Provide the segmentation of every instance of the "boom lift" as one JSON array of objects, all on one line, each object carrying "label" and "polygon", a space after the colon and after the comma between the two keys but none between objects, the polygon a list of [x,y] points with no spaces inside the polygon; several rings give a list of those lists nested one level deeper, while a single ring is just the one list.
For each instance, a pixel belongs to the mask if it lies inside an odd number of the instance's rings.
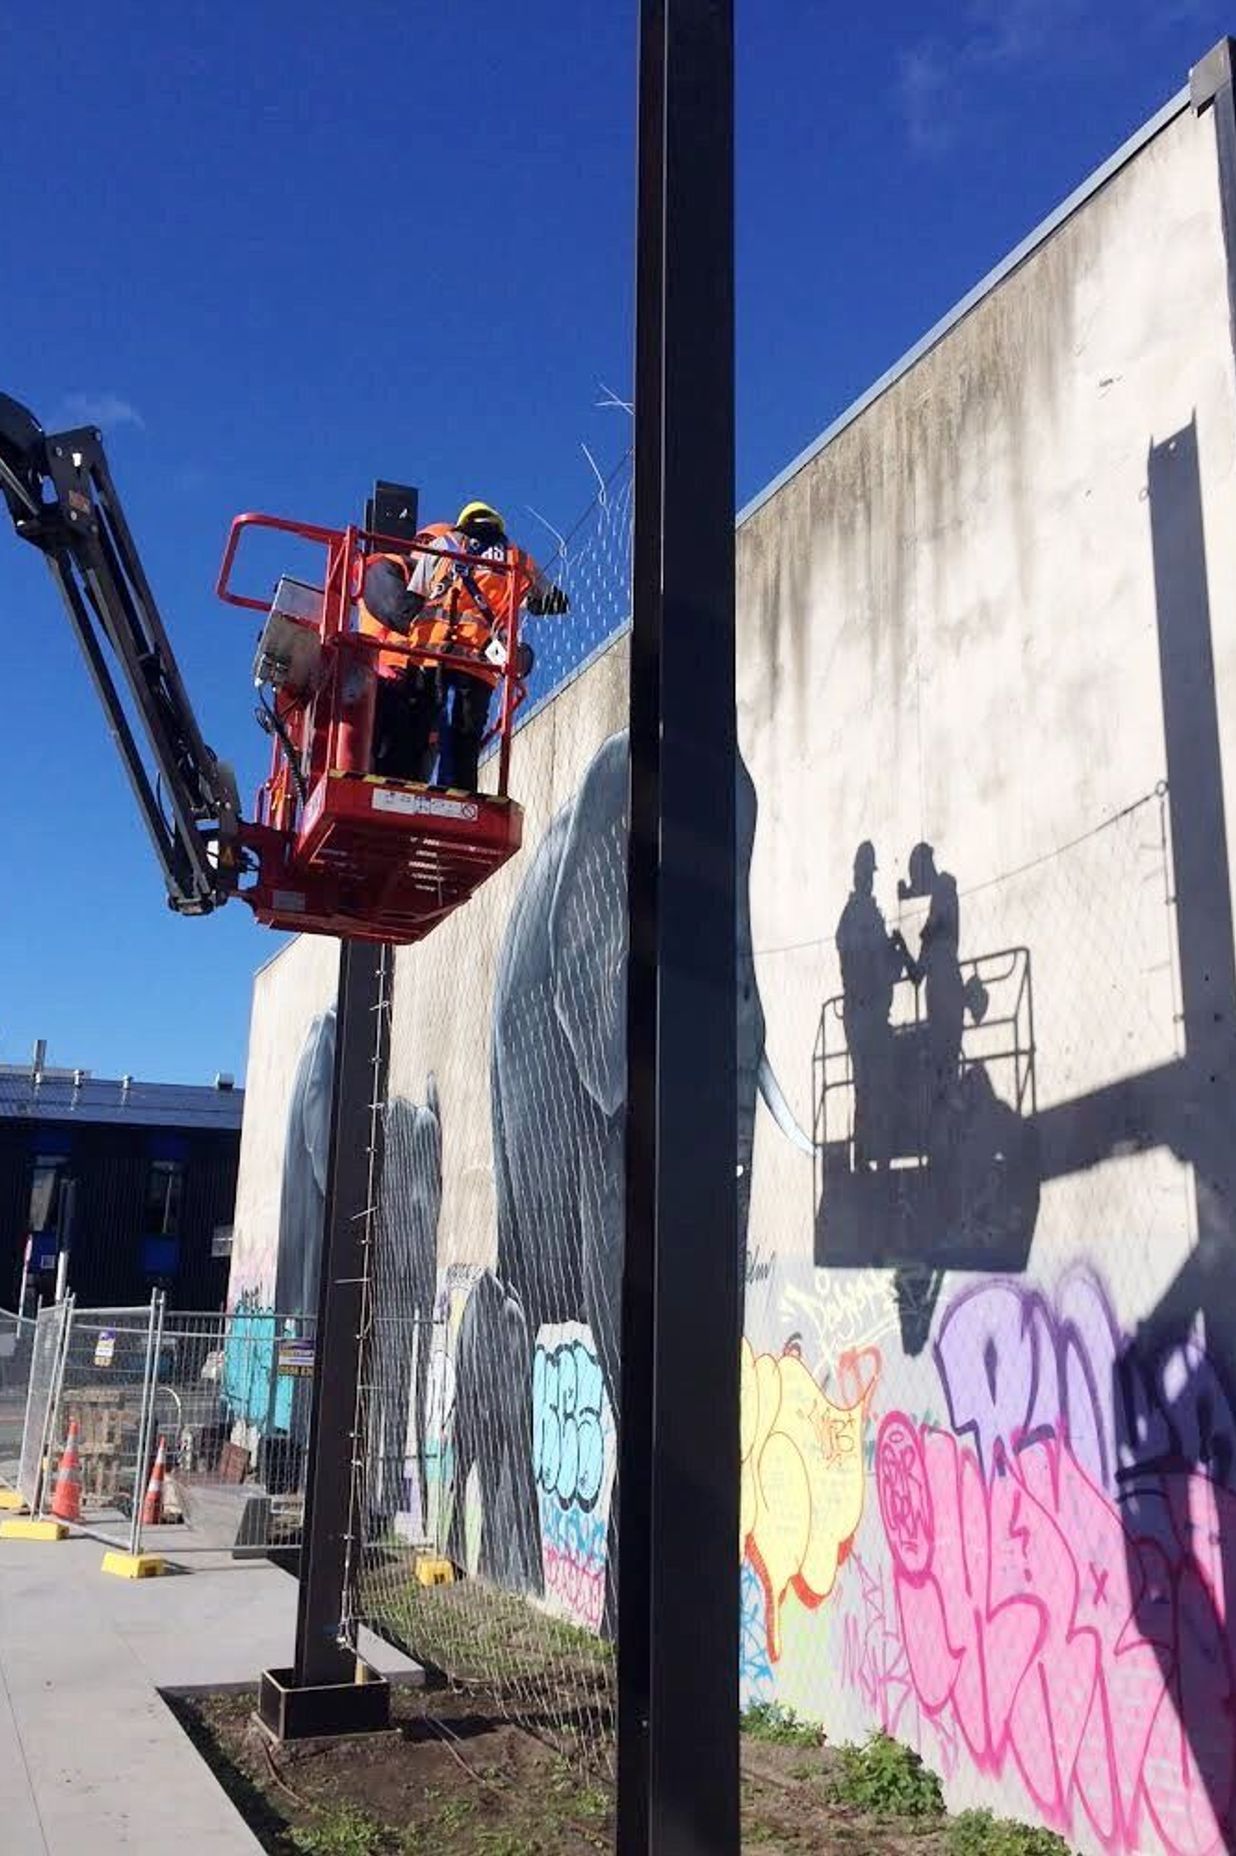
[{"label": "boom lift", "polygon": [[[494,745],[495,791],[469,794],[370,774],[378,652],[399,651],[416,663],[475,670],[475,660],[449,650],[426,651],[360,634],[354,620],[367,559],[375,552],[415,553],[418,545],[409,534],[377,532],[382,503],[372,504],[366,527],[327,528],[260,514],[240,514],[232,524],[216,590],[224,601],[265,615],[253,676],[260,695],[259,720],[272,738],[271,765],[251,820],[242,816],[233,769],[205,745],[109,469],[100,434],[91,426],[48,435],[24,406],[0,393],[0,490],[19,537],[43,552],[64,602],[161,865],[171,907],[182,914],[204,915],[237,896],[269,927],[402,944],[417,941],[462,903],[521,846],[522,811],[507,793],[513,717],[525,694],[520,675],[518,588],[514,573],[494,655],[501,664],[501,710],[488,738]],[[321,586],[283,576],[272,599],[237,591],[231,582],[239,545],[252,528],[273,531],[323,549]],[[130,714],[146,739],[144,755]]]}]

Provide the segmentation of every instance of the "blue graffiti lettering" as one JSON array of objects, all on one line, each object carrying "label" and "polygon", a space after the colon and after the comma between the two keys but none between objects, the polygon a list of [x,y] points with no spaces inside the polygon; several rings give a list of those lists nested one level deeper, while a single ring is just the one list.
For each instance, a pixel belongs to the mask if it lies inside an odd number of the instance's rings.
[{"label": "blue graffiti lettering", "polygon": [[575,1339],[549,1350],[536,1348],[533,1370],[533,1467],[540,1489],[566,1509],[573,1506],[589,1512],[598,1501],[604,1478],[605,1460],[602,1406],[604,1395],[600,1365],[590,1347]]}]

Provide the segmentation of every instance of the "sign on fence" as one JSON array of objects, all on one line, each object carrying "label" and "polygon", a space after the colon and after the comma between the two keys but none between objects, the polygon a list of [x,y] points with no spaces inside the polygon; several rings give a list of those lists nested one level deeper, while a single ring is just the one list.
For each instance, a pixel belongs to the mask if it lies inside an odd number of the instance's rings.
[{"label": "sign on fence", "polygon": [[278,1341],[277,1370],[279,1374],[290,1376],[312,1376],[314,1361],[314,1346],[312,1341],[301,1339],[282,1339]]}]

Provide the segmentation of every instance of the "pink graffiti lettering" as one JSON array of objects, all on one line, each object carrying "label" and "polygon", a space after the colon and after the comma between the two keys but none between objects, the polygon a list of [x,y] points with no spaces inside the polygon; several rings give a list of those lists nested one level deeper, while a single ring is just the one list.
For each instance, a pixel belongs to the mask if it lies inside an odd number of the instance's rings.
[{"label": "pink graffiti lettering", "polygon": [[605,1568],[594,1561],[586,1562],[570,1549],[562,1549],[543,1541],[542,1558],[546,1598],[551,1601],[553,1607],[581,1626],[596,1632],[600,1630],[604,1609],[605,1587]]},{"label": "pink graffiti lettering", "polygon": [[[997,1775],[1014,1765],[1043,1819],[1066,1833],[1084,1817],[1106,1850],[1133,1852],[1154,1831],[1173,1856],[1208,1856],[1223,1849],[1236,1798],[1236,1684],[1217,1577],[1217,1542],[1236,1527],[1236,1497],[1201,1475],[1179,1472],[1139,1495],[1137,1535],[1072,1450],[1050,1435],[1020,1449],[989,1477],[975,1449],[897,1412],[885,1417],[877,1440],[875,1477],[880,1512],[892,1559],[899,1630],[914,1696],[928,1716],[952,1720],[978,1768]],[[1019,1369],[1017,1398],[1035,1411],[1034,1373]]]},{"label": "pink graffiti lettering", "polygon": [[898,1631],[881,1570],[870,1565],[856,1553],[851,1556],[852,1576],[847,1589],[848,1603],[843,1607],[841,1680],[859,1693],[873,1719],[885,1733],[915,1748],[944,1778],[952,1778],[958,1767],[957,1728],[947,1712],[930,1715],[921,1707],[911,1676],[909,1661]]}]

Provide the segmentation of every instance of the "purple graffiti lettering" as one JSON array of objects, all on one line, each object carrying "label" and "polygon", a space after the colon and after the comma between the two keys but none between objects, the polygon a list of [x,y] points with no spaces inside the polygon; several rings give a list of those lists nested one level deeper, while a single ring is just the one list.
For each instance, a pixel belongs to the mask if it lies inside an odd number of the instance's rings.
[{"label": "purple graffiti lettering", "polygon": [[1169,1470],[1194,1469],[1227,1486],[1236,1468],[1236,1415],[1200,1344],[1190,1339],[1158,1359],[1144,1354],[1124,1338],[1103,1285],[1087,1270],[1064,1277],[1053,1298],[1010,1282],[983,1283],[958,1295],[941,1319],[933,1351],[953,1431],[973,1441],[978,1462],[988,1478],[1002,1471],[1022,1451],[1050,1438],[1064,1443],[1095,1484],[1110,1491],[1137,1486]]},{"label": "purple graffiti lettering", "polygon": [[992,1475],[1006,1458],[1025,1444],[1052,1433],[1057,1409],[1050,1314],[1042,1297],[1002,1282],[965,1292],[954,1301],[941,1322],[934,1352],[954,1431],[973,1436],[980,1463]]}]

